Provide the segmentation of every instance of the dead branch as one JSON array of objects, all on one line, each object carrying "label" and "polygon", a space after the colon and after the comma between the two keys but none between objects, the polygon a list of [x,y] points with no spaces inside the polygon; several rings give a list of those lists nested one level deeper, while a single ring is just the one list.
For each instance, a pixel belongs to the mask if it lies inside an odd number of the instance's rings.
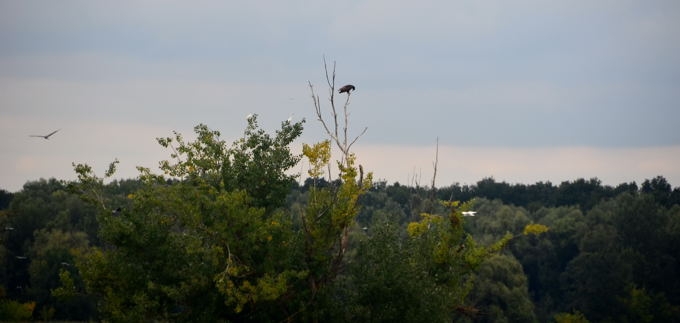
[{"label": "dead branch", "polygon": [[347,159],[350,155],[350,150],[353,144],[362,136],[366,133],[367,127],[364,128],[359,135],[350,140],[349,129],[349,109],[351,92],[347,91],[347,96],[342,109],[343,125],[339,124],[339,113],[335,103],[336,73],[336,64],[334,60],[332,70],[330,70],[324,55],[323,61],[324,63],[324,69],[326,80],[329,90],[329,99],[331,111],[331,115],[333,122],[331,127],[323,115],[322,108],[319,97],[316,93],[311,82],[308,82],[312,96],[318,121],[322,124],[324,130],[331,139],[340,150],[343,156],[342,163],[347,163]]},{"label": "dead branch", "polygon": [[436,146],[435,159],[433,163],[433,170],[434,168],[431,186],[431,199],[435,200],[436,192],[435,181],[436,181],[438,162],[438,153],[439,143],[439,139],[437,136],[436,142]]}]

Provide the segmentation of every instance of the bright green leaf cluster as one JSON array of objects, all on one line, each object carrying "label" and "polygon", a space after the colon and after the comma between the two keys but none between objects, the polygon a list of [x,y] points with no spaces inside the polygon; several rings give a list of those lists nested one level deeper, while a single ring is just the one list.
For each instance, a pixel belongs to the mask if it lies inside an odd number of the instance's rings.
[{"label": "bright green leaf cluster", "polygon": [[309,176],[316,179],[322,176],[324,171],[324,168],[327,167],[331,157],[331,148],[329,139],[318,143],[311,146],[307,144],[303,144],[303,154],[309,161],[311,167],[308,171]]},{"label": "bright green leaf cluster", "polygon": [[537,236],[548,231],[549,229],[547,226],[540,224],[533,223],[531,224],[526,225],[523,231],[523,235],[533,235]]}]

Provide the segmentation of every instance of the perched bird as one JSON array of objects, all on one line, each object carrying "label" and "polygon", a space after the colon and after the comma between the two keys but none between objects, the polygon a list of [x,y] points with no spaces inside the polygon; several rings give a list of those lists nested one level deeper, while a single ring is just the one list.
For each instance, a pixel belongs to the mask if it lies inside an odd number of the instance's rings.
[{"label": "perched bird", "polygon": [[478,212],[474,211],[463,211],[462,214],[464,216],[476,216],[474,215]]},{"label": "perched bird", "polygon": [[344,86],[339,89],[339,93],[350,93],[350,91],[354,91],[356,89],[354,85],[349,84]]},{"label": "perched bird", "polygon": [[50,136],[54,135],[54,134],[60,130],[59,128],[58,130],[56,130],[46,135],[30,135],[30,137],[40,137],[45,139],[48,140]]}]

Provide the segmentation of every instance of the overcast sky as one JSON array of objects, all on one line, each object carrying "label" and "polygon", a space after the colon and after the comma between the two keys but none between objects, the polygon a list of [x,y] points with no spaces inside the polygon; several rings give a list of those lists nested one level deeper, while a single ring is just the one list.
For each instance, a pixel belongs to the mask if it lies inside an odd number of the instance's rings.
[{"label": "overcast sky", "polygon": [[[154,167],[169,155],[154,141],[177,130],[188,136],[199,122],[221,131],[228,143],[237,139],[246,124],[245,115],[256,112],[264,129],[274,131],[286,118],[306,119],[304,138],[292,148],[300,152],[302,142],[312,143],[325,138],[316,120],[307,82],[312,81],[324,101],[326,93],[322,57],[337,62],[337,83],[357,85],[350,106],[354,134],[368,126],[368,131],[355,146],[359,161],[379,179],[406,184],[431,182],[436,141],[439,137],[438,185],[473,184],[486,176],[513,183],[554,182],[596,177],[609,186],[664,175],[674,187],[680,184],[680,1],[577,1],[403,1],[393,0],[351,1],[18,1],[0,0],[0,188],[18,191],[26,181],[46,178],[73,179],[72,162],[92,164],[101,175],[113,158],[121,160],[119,178],[136,177],[135,166]],[[28,136],[57,130],[62,129],[48,140]]]}]

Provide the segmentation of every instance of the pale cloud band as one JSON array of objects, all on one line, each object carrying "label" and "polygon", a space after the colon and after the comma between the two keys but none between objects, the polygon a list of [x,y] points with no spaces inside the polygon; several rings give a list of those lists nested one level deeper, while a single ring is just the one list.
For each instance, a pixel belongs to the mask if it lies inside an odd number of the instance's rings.
[{"label": "pale cloud band", "polygon": [[[492,177],[498,181],[529,184],[541,181],[556,184],[581,178],[599,178],[604,184],[615,186],[621,183],[635,182],[639,184],[643,181],[659,175],[664,176],[673,186],[679,186],[680,180],[680,145],[670,146],[626,148],[574,147],[537,147],[533,148],[501,147],[474,147],[439,145],[437,187],[447,186],[454,183],[473,184],[486,177]],[[155,169],[161,159],[168,159],[168,153],[155,143],[154,137],[171,135],[171,129],[160,127],[151,128],[144,125],[104,123],[92,123],[85,125],[73,126],[49,141],[32,139],[20,134],[5,132],[12,140],[24,142],[20,147],[14,147],[12,154],[4,154],[0,159],[2,166],[2,189],[17,191],[26,181],[52,177],[70,180],[76,179],[71,162],[88,163],[101,173],[109,162],[117,158],[121,162],[116,178],[134,178],[138,175],[136,165]],[[436,146],[356,144],[354,151],[365,170],[373,172],[375,180],[384,180],[390,183],[398,182],[407,185],[431,185]],[[307,164],[303,163],[291,171],[304,175]],[[2,122],[4,129],[17,129],[9,124]],[[179,131],[192,138],[189,128]]]},{"label": "pale cloud band", "polygon": [[[595,177],[601,180],[604,184],[613,186],[634,181],[639,184],[646,179],[661,175],[676,187],[680,181],[680,146],[625,148],[566,147],[544,148],[467,147],[439,146],[437,186],[446,186],[454,183],[473,184],[486,177],[492,177],[498,181],[529,184],[541,181],[556,184],[581,178],[589,179]],[[362,145],[355,148],[360,161],[366,170],[373,171],[376,179],[384,179],[390,182],[397,181],[411,186],[416,179],[423,185],[431,184],[436,149],[435,145],[426,147],[406,146],[372,146]]]}]

